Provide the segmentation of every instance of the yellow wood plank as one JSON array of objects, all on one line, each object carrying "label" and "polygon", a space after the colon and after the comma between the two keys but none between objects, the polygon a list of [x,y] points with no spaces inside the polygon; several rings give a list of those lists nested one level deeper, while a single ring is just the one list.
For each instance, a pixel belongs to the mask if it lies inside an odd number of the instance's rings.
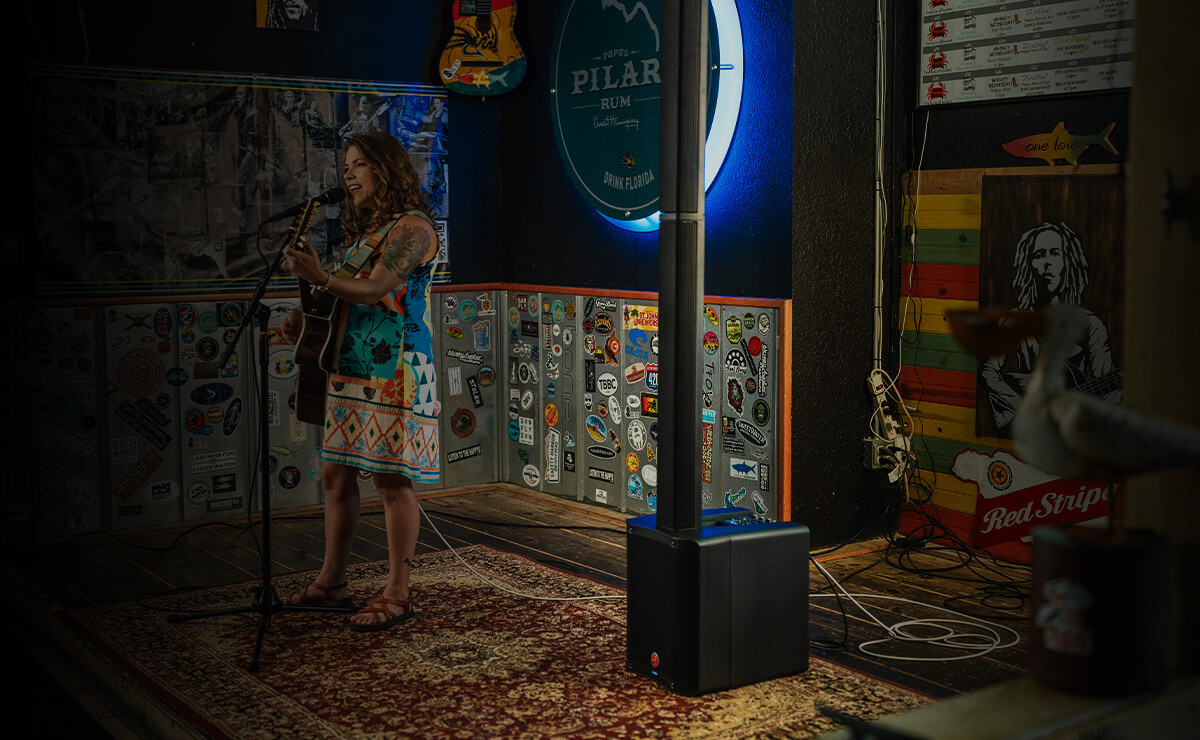
[{"label": "yellow wood plank", "polygon": [[[932,497],[930,501],[934,506],[966,514],[974,514],[979,490],[975,484],[964,482],[952,475],[940,474],[935,475],[931,472],[921,471],[918,475],[923,483],[932,489]],[[913,496],[919,495],[917,491],[913,490]]]},{"label": "yellow wood plank", "polygon": [[981,224],[981,196],[977,194],[934,194],[922,195],[915,201],[915,212],[912,198],[906,198],[904,205],[904,224],[907,228],[913,224],[912,220],[915,216],[917,229],[979,229]]},{"label": "yellow wood plank", "polygon": [[[1102,164],[1104,165],[1021,166],[993,168],[926,170],[910,175],[910,181],[905,183],[905,193],[911,195],[915,190],[922,198],[927,195],[958,193],[982,193],[982,179],[985,175],[990,176],[1067,175],[1091,175],[1116,174],[1121,171],[1119,164]],[[1126,164],[1126,173],[1131,169]]]},{"label": "yellow wood plank", "polygon": [[898,325],[904,333],[921,331],[919,332],[947,335],[952,334],[946,314],[947,310],[975,310],[978,306],[978,301],[953,300],[903,296],[900,304]]},{"label": "yellow wood plank", "polygon": [[975,409],[929,402],[922,402],[916,412],[911,413],[915,428],[914,433],[938,438],[1011,450],[1013,446],[1013,440],[989,436],[976,436],[975,431]]}]

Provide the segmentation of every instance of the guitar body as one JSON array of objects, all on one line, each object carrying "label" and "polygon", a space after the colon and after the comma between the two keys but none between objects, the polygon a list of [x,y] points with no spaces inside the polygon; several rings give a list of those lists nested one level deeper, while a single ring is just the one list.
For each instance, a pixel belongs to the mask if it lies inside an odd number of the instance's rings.
[{"label": "guitar body", "polygon": [[461,94],[480,96],[500,94],[513,89],[524,77],[526,65],[525,57],[513,31],[516,13],[516,0],[453,0],[452,14],[454,29],[441,55],[439,67],[442,82],[450,90]]},{"label": "guitar body", "polygon": [[298,370],[295,402],[297,418],[304,422],[320,425],[324,425],[325,397],[329,373],[336,369],[337,349],[337,325],[342,301],[326,293],[316,291],[311,284],[297,278],[299,284],[300,308],[303,319],[302,327],[294,351],[294,361]]}]

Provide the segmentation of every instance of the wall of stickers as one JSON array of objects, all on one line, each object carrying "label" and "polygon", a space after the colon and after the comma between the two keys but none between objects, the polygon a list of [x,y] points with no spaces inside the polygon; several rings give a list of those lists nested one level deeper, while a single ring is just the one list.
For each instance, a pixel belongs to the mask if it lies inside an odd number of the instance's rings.
[{"label": "wall of stickers", "polygon": [[[657,509],[659,372],[657,357],[659,314],[654,293],[574,294],[512,291],[508,295],[506,338],[508,433],[501,474],[503,480],[633,513],[648,513]],[[701,420],[702,507],[741,506],[771,520],[780,518],[781,491],[777,479],[779,451],[775,411],[779,406],[780,301],[753,302],[747,299],[710,299],[697,321],[704,348],[703,397],[694,401]]]},{"label": "wall of stickers", "polygon": [[[267,300],[267,386],[259,390],[258,329],[235,338],[246,308],[241,300],[33,308],[10,311],[5,331],[17,349],[5,371],[14,382],[2,408],[7,418],[30,420],[19,435],[10,424],[4,458],[29,479],[22,496],[7,501],[5,536],[23,540],[233,516],[259,510],[259,423],[268,425],[267,472],[273,511],[320,503],[319,428],[295,421],[293,352],[277,328],[297,299],[275,296]],[[505,481],[631,513],[653,512],[657,496],[658,312],[654,294],[558,292],[484,286],[437,289],[433,303],[441,419],[442,480],[424,490]],[[695,403],[706,431],[701,450],[704,507],[739,505],[772,520],[784,513],[777,409],[781,401],[781,301],[711,298],[697,321],[704,340],[705,392]],[[232,346],[231,364],[218,368],[219,357]]]}]

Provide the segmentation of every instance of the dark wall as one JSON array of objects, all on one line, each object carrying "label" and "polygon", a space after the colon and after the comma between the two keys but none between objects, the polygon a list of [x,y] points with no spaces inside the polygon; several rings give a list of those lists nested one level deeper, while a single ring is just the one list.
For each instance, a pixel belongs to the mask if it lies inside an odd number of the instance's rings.
[{"label": "dark wall", "polygon": [[[51,0],[41,3],[23,2],[24,22],[5,23],[8,54],[25,49],[9,68],[22,68],[26,60],[59,64],[238,73],[437,84],[436,61],[450,30],[449,3],[410,2],[401,4],[388,0],[321,3],[318,33],[255,28],[254,0],[217,0],[199,5],[142,1],[113,3],[102,0],[82,0],[79,13],[71,0]],[[495,138],[478,137],[477,131],[499,131],[499,108],[451,96],[448,102],[450,165],[450,254],[454,283],[496,281],[500,271],[499,231],[500,149]]]},{"label": "dark wall", "polygon": [[[637,234],[616,227],[597,214],[577,192],[563,166],[554,141],[550,103],[550,62],[559,18],[555,10],[523,2],[517,17],[517,34],[530,62],[526,77],[518,88],[502,97],[504,212],[502,227],[505,281],[599,288],[657,290],[658,233]],[[789,296],[790,236],[790,142],[787,135],[791,119],[790,86],[790,8],[768,10],[760,3],[741,2],[739,8],[746,52],[742,111],[730,153],[706,197],[705,288],[708,294],[785,298]]]},{"label": "dark wall", "polygon": [[871,410],[866,391],[866,377],[872,367],[874,227],[875,77],[876,40],[874,4],[815,4],[806,6],[803,23],[797,22],[794,29],[791,292],[793,303],[792,441],[793,519],[809,525],[815,546],[847,540],[880,514],[891,497],[879,472],[863,469],[860,441],[867,433]]}]

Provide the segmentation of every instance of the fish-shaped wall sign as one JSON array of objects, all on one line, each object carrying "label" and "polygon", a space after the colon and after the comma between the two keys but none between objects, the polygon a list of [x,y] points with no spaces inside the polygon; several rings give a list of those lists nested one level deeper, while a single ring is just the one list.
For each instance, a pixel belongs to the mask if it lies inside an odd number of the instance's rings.
[{"label": "fish-shaped wall sign", "polygon": [[1090,136],[1078,136],[1068,133],[1063,122],[1059,122],[1052,132],[1024,137],[1004,144],[1002,148],[1007,152],[1016,156],[1044,159],[1051,166],[1058,159],[1074,165],[1082,153],[1091,146],[1098,146],[1115,155],[1119,154],[1109,139],[1115,127],[1115,122],[1109,125],[1103,133]]}]

